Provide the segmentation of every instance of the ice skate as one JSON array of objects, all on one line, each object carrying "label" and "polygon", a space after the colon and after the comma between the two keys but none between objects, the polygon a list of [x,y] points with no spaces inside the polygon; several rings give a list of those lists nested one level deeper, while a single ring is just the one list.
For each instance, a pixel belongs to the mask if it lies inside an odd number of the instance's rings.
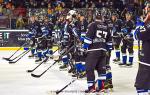
[{"label": "ice skate", "polygon": [[67,71],[68,69],[68,65],[64,64],[63,65],[59,67],[60,71]]}]

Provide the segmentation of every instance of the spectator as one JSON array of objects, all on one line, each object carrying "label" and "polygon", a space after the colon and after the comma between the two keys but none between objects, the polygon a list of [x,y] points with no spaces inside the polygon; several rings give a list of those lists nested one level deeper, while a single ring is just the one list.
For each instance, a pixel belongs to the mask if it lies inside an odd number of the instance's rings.
[{"label": "spectator", "polygon": [[52,16],[54,10],[53,9],[51,6],[50,2],[48,5],[48,17],[51,18],[52,18],[53,14]]},{"label": "spectator", "polygon": [[13,6],[12,2],[8,2],[7,4],[6,2],[6,15],[9,15],[9,17],[12,13],[12,7],[13,9],[12,5]]},{"label": "spectator", "polygon": [[81,5],[80,0],[74,0],[73,3],[74,1],[73,6],[73,8],[81,8]]},{"label": "spectator", "polygon": [[3,14],[3,7],[0,3],[0,16],[4,15]]},{"label": "spectator", "polygon": [[100,0],[97,1],[99,2],[95,2],[96,7],[98,8],[102,8],[102,1]]},{"label": "spectator", "polygon": [[20,5],[20,6],[16,8],[16,9],[18,13],[17,15],[22,15],[24,18],[26,15],[26,9],[27,8],[23,7],[23,5]]},{"label": "spectator", "polygon": [[91,0],[88,4],[88,8],[94,8],[95,6],[94,2],[92,1]]},{"label": "spectator", "polygon": [[60,3],[59,2],[55,9],[55,11],[59,12],[59,14],[62,10],[62,7]]},{"label": "spectator", "polygon": [[25,24],[23,19],[21,15],[20,15],[17,20],[16,23],[16,28],[19,29],[23,29]]},{"label": "spectator", "polygon": [[3,2],[3,0],[0,0],[0,4],[4,3]]}]

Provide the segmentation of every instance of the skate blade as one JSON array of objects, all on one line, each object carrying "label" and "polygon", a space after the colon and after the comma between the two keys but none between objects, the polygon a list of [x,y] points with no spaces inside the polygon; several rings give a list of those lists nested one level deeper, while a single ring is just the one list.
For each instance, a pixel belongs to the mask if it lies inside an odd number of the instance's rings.
[{"label": "skate blade", "polygon": [[122,62],[118,61],[118,62],[113,61],[114,64],[120,64]]},{"label": "skate blade", "polygon": [[98,95],[100,94],[94,93],[85,93],[85,95]]},{"label": "skate blade", "polygon": [[107,94],[102,91],[99,92],[91,93],[84,94],[87,95],[109,95]]},{"label": "skate blade", "polygon": [[87,80],[87,78],[85,77],[83,78],[78,78],[78,80]]},{"label": "skate blade", "polygon": [[35,62],[35,64],[39,64],[43,61],[37,61],[39,62]]},{"label": "skate blade", "polygon": [[121,68],[125,68],[127,66],[125,65],[117,65]]},{"label": "skate blade", "polygon": [[132,65],[130,66],[124,66],[127,68],[132,68],[134,66]]},{"label": "skate blade", "polygon": [[64,64],[61,62],[57,62],[57,63],[59,66]]},{"label": "skate blade", "polygon": [[68,71],[67,67],[66,69],[58,69],[61,71]]},{"label": "skate blade", "polygon": [[71,75],[72,79],[83,80],[87,80],[87,78],[82,78],[72,77]]}]

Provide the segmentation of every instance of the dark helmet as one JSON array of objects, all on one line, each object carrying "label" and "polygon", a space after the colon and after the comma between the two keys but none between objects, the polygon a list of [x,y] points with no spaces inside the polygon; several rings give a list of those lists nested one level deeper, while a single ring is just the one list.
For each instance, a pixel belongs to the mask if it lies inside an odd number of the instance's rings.
[{"label": "dark helmet", "polygon": [[112,15],[113,16],[117,16],[115,17],[119,18],[119,16],[117,12],[113,12]]},{"label": "dark helmet", "polygon": [[103,16],[102,15],[101,11],[96,10],[96,19],[102,19]]},{"label": "dark helmet", "polygon": [[124,15],[128,15],[132,16],[133,14],[133,13],[129,11]]}]

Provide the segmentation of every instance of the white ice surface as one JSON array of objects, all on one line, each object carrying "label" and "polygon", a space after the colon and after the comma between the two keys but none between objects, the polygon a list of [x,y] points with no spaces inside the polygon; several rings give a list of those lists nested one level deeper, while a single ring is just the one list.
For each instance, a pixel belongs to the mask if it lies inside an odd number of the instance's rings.
[{"label": "white ice surface", "polygon": [[[59,71],[58,67],[60,66],[57,64],[52,67],[49,71],[44,74],[41,78],[37,78],[31,77],[31,74],[26,72],[26,70],[32,69],[39,64],[34,64],[34,59],[28,59],[28,57],[26,56],[18,62],[15,64],[8,64],[8,62],[4,60],[2,60],[2,57],[8,57],[15,51],[0,51],[0,95],[53,95],[49,92],[51,91],[55,91],[60,89],[70,82],[72,79],[70,75],[65,71]],[[111,63],[112,67],[113,79],[114,88],[114,92],[109,95],[136,95],[136,91],[134,87],[135,78],[137,73],[138,65],[136,62],[137,60],[137,52],[135,52],[134,66],[131,68],[122,68],[115,64]],[[83,90],[83,91],[88,88],[87,87],[86,80],[77,80],[71,85],[67,88],[66,87],[65,91],[72,91]],[[53,59],[46,64],[44,64],[33,73],[35,74],[39,74],[47,68],[53,61]],[[59,95],[84,95],[83,93],[79,94],[80,93],[62,93]],[[113,59],[115,56],[114,52],[112,52],[112,56],[113,55],[111,59]]]}]

